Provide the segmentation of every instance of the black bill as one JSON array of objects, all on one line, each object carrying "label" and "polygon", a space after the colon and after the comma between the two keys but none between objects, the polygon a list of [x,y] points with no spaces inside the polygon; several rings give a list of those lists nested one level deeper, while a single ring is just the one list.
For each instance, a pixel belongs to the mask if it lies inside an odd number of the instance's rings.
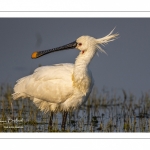
[{"label": "black bill", "polygon": [[72,49],[76,47],[77,45],[76,41],[73,42],[68,44],[66,44],[66,45],[51,49],[41,51],[33,52],[31,56],[32,59],[35,59],[42,56],[47,54],[50,53],[57,51],[65,50],[70,49]]}]

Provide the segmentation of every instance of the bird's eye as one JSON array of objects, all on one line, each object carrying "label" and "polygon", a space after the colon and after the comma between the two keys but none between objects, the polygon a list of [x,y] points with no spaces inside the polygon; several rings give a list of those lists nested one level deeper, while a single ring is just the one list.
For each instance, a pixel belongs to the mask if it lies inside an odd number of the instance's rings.
[{"label": "bird's eye", "polygon": [[80,46],[83,44],[81,43],[77,44]]}]

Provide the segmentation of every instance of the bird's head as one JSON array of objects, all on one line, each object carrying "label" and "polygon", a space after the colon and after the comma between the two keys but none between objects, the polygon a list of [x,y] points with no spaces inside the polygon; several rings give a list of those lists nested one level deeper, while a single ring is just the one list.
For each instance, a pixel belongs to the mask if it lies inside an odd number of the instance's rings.
[{"label": "bird's head", "polygon": [[95,49],[97,44],[96,41],[96,39],[92,37],[88,36],[83,36],[79,37],[76,41],[77,45],[76,46],[77,49],[84,53],[85,52],[90,49],[90,48]]},{"label": "bird's head", "polygon": [[83,53],[87,51],[95,50],[96,52],[96,49],[99,49],[101,52],[106,53],[99,45],[104,45],[111,41],[115,40],[118,36],[119,34],[115,33],[117,34],[111,34],[113,33],[113,29],[109,34],[102,38],[97,39],[93,37],[89,36],[82,36],[80,37],[75,41],[71,43],[67,44],[66,45],[51,49],[47,50],[39,51],[32,53],[32,56],[31,56],[33,59],[43,56],[43,55],[57,51],[59,51],[63,50],[76,48],[82,52]]},{"label": "bird's head", "polygon": [[112,34],[114,30],[114,28],[109,34],[102,38],[99,38],[97,39],[93,37],[87,36],[83,36],[79,37],[76,41],[77,45],[76,48],[80,50],[82,51],[80,52],[84,52],[83,53],[89,50],[89,51],[93,50],[91,51],[96,51],[97,49],[101,51],[100,52],[107,54],[100,46],[100,45],[104,45],[103,46],[107,44],[111,41],[114,41],[117,37],[118,39],[119,34],[118,33],[114,34]]}]

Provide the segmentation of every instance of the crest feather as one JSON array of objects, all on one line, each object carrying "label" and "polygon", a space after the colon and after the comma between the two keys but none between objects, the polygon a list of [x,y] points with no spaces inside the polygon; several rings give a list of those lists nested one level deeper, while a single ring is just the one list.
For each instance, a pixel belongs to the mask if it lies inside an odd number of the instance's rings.
[{"label": "crest feather", "polygon": [[109,33],[109,34],[102,38],[96,39],[97,45],[96,44],[97,49],[101,50],[99,51],[106,54],[107,56],[107,54],[98,44],[102,45],[103,46],[104,46],[110,42],[113,41],[118,38],[119,34],[118,33],[112,34],[115,28]]}]

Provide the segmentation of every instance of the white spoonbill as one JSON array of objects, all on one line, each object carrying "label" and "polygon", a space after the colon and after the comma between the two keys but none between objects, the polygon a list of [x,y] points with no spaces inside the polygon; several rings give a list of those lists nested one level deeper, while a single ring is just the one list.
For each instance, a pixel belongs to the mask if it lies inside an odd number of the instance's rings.
[{"label": "white spoonbill", "polygon": [[[41,111],[48,112],[48,111],[53,112],[64,112],[62,123],[62,129],[65,129],[66,120],[68,111],[73,110],[80,106],[81,104],[85,103],[92,89],[94,82],[91,71],[89,70],[89,66],[90,62],[97,51],[99,49],[101,52],[106,53],[99,45],[104,45],[111,41],[115,40],[119,34],[113,34],[113,29],[109,34],[102,38],[97,39],[93,37],[87,36],[81,36],[75,41],[66,45],[59,47],[47,50],[39,51],[32,53],[32,58],[34,59],[42,56],[46,54],[58,51],[75,48],[81,51],[76,59],[75,64],[65,63],[60,64],[56,64],[52,66],[43,66],[36,69],[33,74],[29,75],[18,80],[16,86],[15,84],[13,98],[15,100],[19,98],[30,98]],[[52,126],[52,116],[51,114],[49,125]]]}]

